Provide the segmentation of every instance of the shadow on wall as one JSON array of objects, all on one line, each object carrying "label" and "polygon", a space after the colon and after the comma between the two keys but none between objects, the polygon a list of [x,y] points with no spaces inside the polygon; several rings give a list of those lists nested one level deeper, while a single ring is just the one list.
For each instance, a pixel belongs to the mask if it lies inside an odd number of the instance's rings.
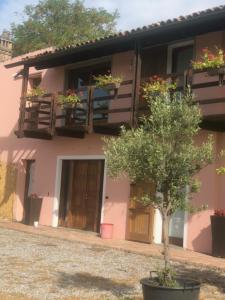
[{"label": "shadow on wall", "polygon": [[213,253],[212,252],[211,245],[212,244],[211,237],[211,225],[208,225],[208,226],[202,229],[199,233],[197,237],[192,241],[193,249],[198,252],[209,254]]},{"label": "shadow on wall", "polygon": [[[4,219],[13,220],[13,207],[16,196],[20,196],[21,202],[23,202],[24,185],[18,185],[18,179],[24,179],[26,171],[25,166],[23,159],[31,159],[35,152],[34,150],[24,149],[22,145],[19,144],[14,132],[17,128],[17,122],[13,129],[7,137],[0,137],[0,219]],[[17,185],[20,188],[17,191]]]}]

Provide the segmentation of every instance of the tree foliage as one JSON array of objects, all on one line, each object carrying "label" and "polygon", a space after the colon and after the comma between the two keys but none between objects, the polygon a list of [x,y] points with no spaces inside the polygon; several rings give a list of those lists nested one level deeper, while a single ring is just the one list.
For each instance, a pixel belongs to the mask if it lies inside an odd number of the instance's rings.
[{"label": "tree foliage", "polygon": [[62,47],[93,39],[100,38],[115,32],[115,27],[118,16],[118,12],[109,13],[104,8],[86,8],[83,2],[78,0],[74,1],[64,0],[42,0],[36,5],[27,5],[24,10],[24,20],[20,25],[12,24],[12,32],[14,47],[14,55],[18,55],[50,46]]},{"label": "tree foliage", "polygon": [[141,120],[141,125],[137,128],[128,130],[123,128],[121,134],[118,138],[111,138],[105,139],[105,152],[109,174],[114,177],[124,174],[128,175],[131,181],[137,182],[142,180],[152,182],[155,187],[155,194],[150,197],[147,195],[140,199],[146,205],[151,205],[158,209],[161,213],[163,221],[164,250],[165,266],[165,274],[168,273],[169,258],[168,233],[170,217],[175,211],[186,208],[187,190],[187,186],[191,187],[193,184],[193,176],[208,164],[212,162],[213,156],[213,142],[211,137],[200,145],[196,145],[195,138],[200,130],[199,125],[201,121],[201,114],[199,106],[194,103],[192,94],[188,91],[183,94],[175,92],[173,95],[168,91],[160,93],[150,93],[146,95],[149,106],[149,114]]}]

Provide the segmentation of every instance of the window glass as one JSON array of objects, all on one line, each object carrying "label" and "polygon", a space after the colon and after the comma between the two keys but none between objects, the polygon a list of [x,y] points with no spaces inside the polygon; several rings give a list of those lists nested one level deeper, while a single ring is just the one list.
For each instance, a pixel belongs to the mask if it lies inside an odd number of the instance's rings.
[{"label": "window glass", "polygon": [[190,67],[190,63],[193,58],[193,45],[189,45],[189,46],[174,48],[172,54],[172,73],[176,73],[181,74]]},{"label": "window glass", "polygon": [[38,77],[33,77],[29,79],[30,84],[31,88],[34,88],[32,89],[39,87],[41,82],[41,77],[40,76]]}]

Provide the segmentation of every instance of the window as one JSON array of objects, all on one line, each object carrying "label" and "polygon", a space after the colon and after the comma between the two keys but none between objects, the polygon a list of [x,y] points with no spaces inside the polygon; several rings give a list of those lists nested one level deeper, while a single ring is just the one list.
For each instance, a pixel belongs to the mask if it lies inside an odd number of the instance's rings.
[{"label": "window", "polygon": [[194,49],[192,41],[184,41],[186,42],[181,42],[176,44],[170,45],[168,48],[167,72],[169,74],[174,73],[172,74],[176,74],[176,80],[178,87],[182,87],[186,84],[185,71],[189,69],[191,65],[191,61],[193,58],[193,49]]},{"label": "window", "polygon": [[180,74],[182,73],[190,67],[190,63],[193,58],[193,45],[189,45],[189,46],[174,48],[172,52],[172,73],[176,73]]},{"label": "window", "polygon": [[66,86],[70,89],[78,89],[85,86],[89,86],[94,84],[94,80],[93,77],[95,76],[107,74],[110,69],[111,71],[111,64],[112,63],[108,62],[107,63],[103,63],[89,66],[77,69],[73,69],[68,72],[68,86]]},{"label": "window", "polygon": [[39,75],[37,76],[33,76],[29,77],[29,82],[31,89],[33,89],[39,87],[41,83],[41,76]]}]

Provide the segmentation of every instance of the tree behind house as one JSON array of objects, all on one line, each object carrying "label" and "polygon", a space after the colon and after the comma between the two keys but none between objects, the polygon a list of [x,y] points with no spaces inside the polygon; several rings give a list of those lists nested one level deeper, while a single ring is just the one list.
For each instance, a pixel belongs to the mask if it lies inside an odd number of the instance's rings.
[{"label": "tree behind house", "polygon": [[20,25],[12,24],[12,32],[14,47],[13,52],[14,56],[51,46],[62,47],[98,38],[100,38],[115,32],[116,19],[118,18],[118,12],[109,13],[105,9],[87,8],[84,5],[82,1],[56,0],[44,0],[35,5],[27,5],[24,10],[24,20]]},{"label": "tree behind house", "polygon": [[130,180],[134,182],[145,181],[153,183],[155,187],[155,194],[151,196],[147,195],[138,200],[145,205],[151,205],[160,211],[163,222],[163,237],[164,249],[163,251],[165,263],[161,284],[169,286],[173,282],[169,268],[170,264],[169,247],[169,222],[171,217],[174,212],[187,209],[187,186],[193,192],[194,183],[193,176],[212,161],[212,153],[213,145],[211,137],[201,145],[197,146],[194,141],[200,130],[199,125],[201,121],[201,113],[198,105],[193,103],[193,95],[189,92],[183,94],[175,93],[171,96],[170,91],[159,93],[147,93],[145,96],[148,102],[149,108],[149,114],[140,121],[141,125],[137,128],[129,130],[123,129],[119,138],[109,138],[105,140],[105,153],[109,175],[115,177],[125,174],[129,176]]}]

